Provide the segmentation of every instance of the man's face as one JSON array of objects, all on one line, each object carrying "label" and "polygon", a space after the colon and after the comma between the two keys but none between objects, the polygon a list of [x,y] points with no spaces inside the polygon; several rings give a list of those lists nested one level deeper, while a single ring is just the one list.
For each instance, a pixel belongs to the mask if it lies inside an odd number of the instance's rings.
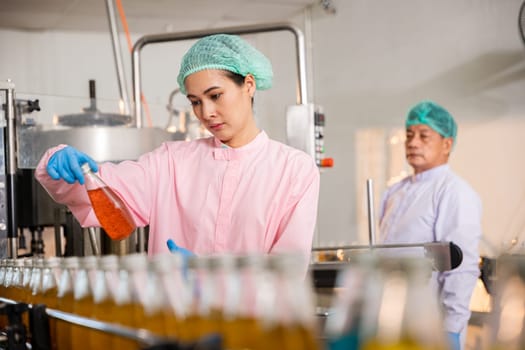
[{"label": "man's face", "polygon": [[450,152],[452,148],[453,140],[452,138],[445,138],[428,126],[423,124],[409,126],[406,131],[406,139],[405,143],[406,157],[408,163],[414,170],[416,174],[447,163]]}]

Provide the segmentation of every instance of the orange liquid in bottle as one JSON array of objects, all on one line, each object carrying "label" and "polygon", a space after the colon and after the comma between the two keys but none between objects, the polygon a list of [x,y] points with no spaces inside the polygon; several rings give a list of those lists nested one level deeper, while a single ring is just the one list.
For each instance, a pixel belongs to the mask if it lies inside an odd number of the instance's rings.
[{"label": "orange liquid in bottle", "polygon": [[[95,303],[93,307],[93,311],[92,315],[94,319],[106,322],[114,322],[113,316],[110,310],[114,307],[114,303],[110,300],[106,300],[99,303]],[[90,337],[90,344],[93,349],[108,349],[112,347],[113,340],[113,336],[109,333],[92,330]]]},{"label": "orange liquid in bottle", "polygon": [[[77,325],[73,325],[71,329],[71,339],[72,349],[87,349],[85,350],[91,349],[90,339],[90,335],[91,329],[81,326]],[[89,295],[81,299],[75,299],[73,303],[73,313],[85,317],[90,317],[93,306],[93,301],[92,296]]]},{"label": "orange liquid in bottle", "polygon": [[[47,308],[56,309],[58,305],[57,296],[57,288],[53,287],[44,292],[42,296],[42,301],[46,306]],[[57,326],[56,325],[57,321],[55,318],[49,317],[49,327],[51,342],[51,349],[58,349],[57,342],[57,335],[56,330]]]},{"label": "orange liquid in bottle", "polygon": [[123,207],[111,200],[118,198],[114,192],[108,187],[104,187],[87,191],[95,213],[102,227],[111,238],[115,240],[120,240],[129,236],[135,228],[132,220],[124,207]]},{"label": "orange liquid in bottle", "polygon": [[[71,324],[61,320],[57,320],[56,329],[57,342],[57,346],[58,350],[64,350],[72,348],[71,337]],[[70,292],[66,293],[63,297],[58,299],[58,309],[64,312],[73,313],[73,294],[71,290]]]},{"label": "orange liquid in bottle", "polygon": [[[119,305],[113,304],[111,312],[112,317],[114,322],[122,325],[127,327],[136,328],[140,328],[143,323],[143,315],[141,306],[132,302],[131,304],[125,304]],[[140,348],[140,345],[133,340],[118,336],[113,337],[113,349],[127,349],[131,350]]]}]

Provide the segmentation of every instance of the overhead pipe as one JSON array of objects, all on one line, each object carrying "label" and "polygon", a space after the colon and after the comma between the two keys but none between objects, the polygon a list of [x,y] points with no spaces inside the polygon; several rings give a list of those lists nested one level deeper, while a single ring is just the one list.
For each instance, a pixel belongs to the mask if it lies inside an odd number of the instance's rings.
[{"label": "overhead pipe", "polygon": [[129,115],[131,110],[130,107],[127,86],[124,73],[121,46],[118,33],[116,20],[115,13],[115,5],[114,0],[106,0],[106,4],[111,36],[112,42],[112,46],[114,55],[119,88],[120,96],[122,104],[120,112]]}]

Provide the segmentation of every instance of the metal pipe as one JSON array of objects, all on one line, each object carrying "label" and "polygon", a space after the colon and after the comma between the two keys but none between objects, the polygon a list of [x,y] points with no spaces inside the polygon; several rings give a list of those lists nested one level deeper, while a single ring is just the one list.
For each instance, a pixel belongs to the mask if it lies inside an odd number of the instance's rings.
[{"label": "metal pipe", "polygon": [[148,35],[142,37],[135,43],[132,53],[132,74],[133,98],[135,113],[134,112],[136,127],[138,128],[142,127],[142,110],[140,101],[141,95],[141,79],[140,52],[144,46],[154,43],[163,43],[165,42],[198,39],[205,36],[219,33],[240,35],[280,31],[290,31],[294,34],[296,43],[297,67],[297,84],[298,88],[297,97],[297,104],[304,104],[308,103],[306,76],[305,41],[304,36],[300,29],[288,23],[274,23],[272,24],[263,24],[244,26],[209,29],[175,33],[168,33]]},{"label": "metal pipe", "polygon": [[130,114],[130,109],[129,100],[126,81],[123,68],[121,47],[115,17],[115,7],[114,0],[106,0],[106,4],[111,36],[112,42],[112,46],[114,55],[117,74],[120,96],[122,103],[123,114]]},{"label": "metal pipe", "polygon": [[375,222],[374,207],[373,184],[373,180],[371,179],[367,179],[367,194],[368,216],[369,238],[369,240],[370,246],[374,246],[376,242],[375,229]]},{"label": "metal pipe", "polygon": [[450,242],[428,242],[426,243],[410,243],[388,244],[377,244],[372,247],[369,245],[347,245],[332,247],[316,247],[312,248],[312,251],[327,251],[340,250],[338,249],[345,250],[357,250],[375,248],[403,248],[418,247],[422,247],[426,248],[439,246],[448,247],[450,244]]},{"label": "metal pipe", "polygon": [[15,101],[14,92],[14,85],[9,79],[7,82],[0,85],[0,88],[6,91],[6,124],[4,130],[4,140],[5,170],[6,217],[6,223],[8,246],[8,256],[11,258],[17,258],[17,243],[18,245],[17,232],[18,228],[16,214],[16,172],[17,168],[16,163],[16,118],[14,108]]},{"label": "metal pipe", "polygon": [[94,227],[88,227],[88,233],[92,250],[93,254],[93,255],[98,256],[100,255],[100,250],[98,246],[96,236],[96,232]]}]

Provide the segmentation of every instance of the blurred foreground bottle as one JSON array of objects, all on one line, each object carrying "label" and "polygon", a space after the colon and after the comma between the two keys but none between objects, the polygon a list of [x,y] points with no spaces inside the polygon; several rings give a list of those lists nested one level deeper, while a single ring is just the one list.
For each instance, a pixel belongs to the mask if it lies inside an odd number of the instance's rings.
[{"label": "blurred foreground bottle", "polygon": [[85,177],[85,183],[86,189],[96,216],[105,232],[114,240],[121,240],[128,237],[135,230],[135,225],[125,204],[120,198],[100,177],[91,171],[89,164],[85,163],[81,167]]},{"label": "blurred foreground bottle", "polygon": [[[73,289],[74,285],[74,277],[76,276],[76,272],[79,266],[79,261],[78,257],[67,257],[62,260],[61,265],[62,270],[59,281],[57,297],[58,297],[57,308],[61,311],[69,313],[73,313],[74,291]],[[57,346],[58,350],[63,350],[72,349],[71,336],[71,324],[65,321],[57,320],[56,330],[57,336]]]},{"label": "blurred foreground bottle", "polygon": [[[114,306],[114,294],[116,291],[116,283],[118,276],[117,270],[119,261],[117,255],[106,255],[99,258],[97,262],[97,268],[95,274],[93,289],[93,307],[91,315],[94,319],[105,322],[110,322],[114,321],[111,311]],[[90,336],[90,344],[93,349],[107,349],[112,347],[114,337],[110,333],[97,331],[91,331]]]},{"label": "blurred foreground bottle", "polygon": [[492,314],[490,320],[490,333],[487,345],[483,348],[493,350],[520,350],[525,349],[525,255],[504,255],[497,259],[496,266],[496,285],[494,291]]},{"label": "blurred foreground bottle", "polygon": [[327,323],[327,332],[330,350],[349,349],[382,350],[448,350],[440,311],[437,298],[429,283],[432,269],[429,260],[419,258],[391,257],[376,257],[363,255],[343,273],[341,280],[343,284]]}]

